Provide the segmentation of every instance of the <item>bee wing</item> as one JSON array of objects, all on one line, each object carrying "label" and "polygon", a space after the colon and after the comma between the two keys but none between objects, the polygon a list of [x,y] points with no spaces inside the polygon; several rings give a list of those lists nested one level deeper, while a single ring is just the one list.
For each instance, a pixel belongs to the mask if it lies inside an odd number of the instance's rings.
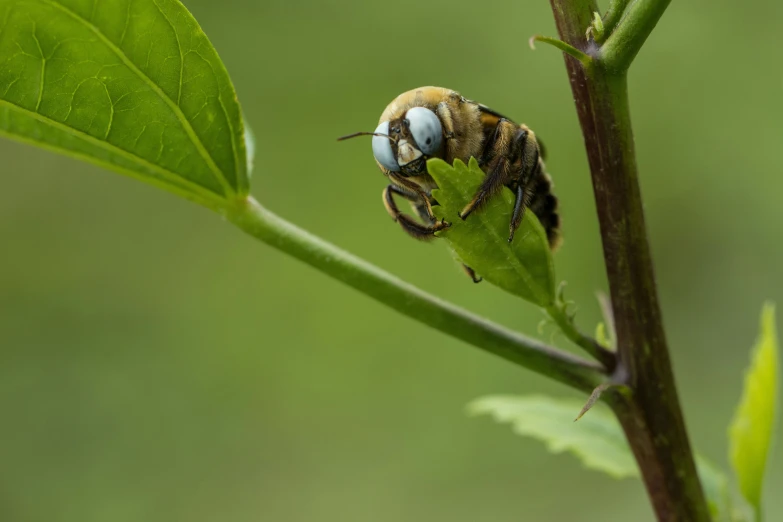
[{"label": "bee wing", "polygon": [[477,105],[482,115],[492,116],[498,120],[501,119],[506,119],[512,121],[511,119],[504,115],[490,108],[483,104],[473,102]]}]

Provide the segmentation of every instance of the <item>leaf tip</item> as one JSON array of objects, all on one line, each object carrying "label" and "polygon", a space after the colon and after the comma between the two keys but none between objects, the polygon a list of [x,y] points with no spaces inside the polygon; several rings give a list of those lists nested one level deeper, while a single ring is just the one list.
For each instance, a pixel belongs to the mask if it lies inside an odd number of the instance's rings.
[{"label": "leaf tip", "polygon": [[465,413],[471,417],[475,417],[486,414],[493,414],[493,408],[494,396],[483,396],[485,397],[480,397],[471,401],[465,405]]},{"label": "leaf tip", "polygon": [[763,303],[761,320],[762,322],[762,328],[767,328],[776,333],[775,315],[776,311],[776,305],[774,301],[768,300]]},{"label": "leaf tip", "polygon": [[750,363],[745,373],[743,391],[729,428],[729,459],[736,475],[741,493],[758,515],[761,511],[761,501],[764,482],[773,434],[776,405],[778,364],[778,344],[775,319],[775,304],[767,300],[762,308],[757,339],[751,351]]},{"label": "leaf tip", "polygon": [[444,167],[449,167],[448,163],[443,160],[444,159],[438,158],[430,158],[427,162],[428,168],[432,166],[441,168]]},{"label": "leaf tip", "polygon": [[528,39],[528,43],[531,50],[536,50],[535,43],[539,35],[533,35]]}]

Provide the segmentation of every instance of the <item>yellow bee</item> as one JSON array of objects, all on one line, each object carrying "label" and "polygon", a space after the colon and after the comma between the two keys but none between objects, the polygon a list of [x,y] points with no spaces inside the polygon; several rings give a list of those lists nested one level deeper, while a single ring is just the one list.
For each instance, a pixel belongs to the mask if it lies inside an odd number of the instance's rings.
[{"label": "yellow bee", "polygon": [[[486,176],[474,197],[458,216],[464,220],[507,186],[514,192],[516,199],[510,220],[508,242],[512,241],[528,207],[535,213],[546,231],[551,248],[556,248],[560,239],[557,199],[551,192],[552,182],[544,167],[542,148],[535,135],[526,125],[516,123],[483,105],[467,99],[453,90],[436,87],[422,87],[401,94],[389,104],[381,116],[379,124],[374,133],[356,133],[339,139],[371,134],[373,154],[380,169],[391,181],[383,193],[384,205],[391,216],[410,236],[425,240],[433,238],[436,232],[448,227],[449,223],[435,218],[431,207],[438,204],[430,192],[438,187],[427,171],[426,162],[428,158],[441,158],[451,165],[456,158],[467,163],[471,157],[475,157]],[[422,223],[401,212],[394,201],[394,194],[409,200]]]}]

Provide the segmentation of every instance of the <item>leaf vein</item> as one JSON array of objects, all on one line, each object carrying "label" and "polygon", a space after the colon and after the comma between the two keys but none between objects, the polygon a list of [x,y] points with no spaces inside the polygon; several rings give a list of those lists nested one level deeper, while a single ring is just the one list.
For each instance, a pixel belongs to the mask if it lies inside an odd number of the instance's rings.
[{"label": "leaf vein", "polygon": [[124,27],[119,41],[119,45],[122,46],[124,42],[126,36],[130,21],[131,13],[131,8],[133,0],[128,0],[127,5],[128,5],[126,13]]},{"label": "leaf vein", "polygon": [[[539,286],[529,272],[514,255],[506,255],[507,260],[513,269],[523,280],[528,287],[535,293],[539,300],[543,295]],[[479,211],[475,213],[484,227],[490,234],[491,238],[498,244],[508,244],[506,238],[501,237],[483,212]],[[511,246],[506,246],[505,251]],[[468,195],[470,198],[472,195]]]},{"label": "leaf vein", "polygon": [[0,107],[4,106],[33,118],[40,122],[51,126],[108,151],[156,172],[162,177],[174,183],[185,185],[196,194],[213,199],[219,195],[204,187],[193,182],[177,173],[150,162],[134,153],[121,148],[93,136],[85,132],[59,122],[43,115],[0,98]]},{"label": "leaf vein", "polygon": [[179,35],[174,25],[162,9],[156,0],[152,2],[171,28],[176,40],[178,49],[180,62],[179,73],[178,92],[176,104],[178,106],[180,105],[182,92],[183,83],[184,61],[184,57],[181,43],[179,39]]},{"label": "leaf vein", "polygon": [[[239,189],[247,190],[248,188],[242,180],[247,179],[243,176],[241,176],[239,171],[241,163],[236,146],[235,140],[231,139],[232,152],[234,157],[235,173]],[[231,119],[225,106],[220,88],[218,86],[218,101],[222,111],[226,119],[231,135],[234,135],[234,130]],[[218,77],[212,64],[202,56],[197,50],[193,49],[192,52],[196,53],[209,67],[216,81]]]},{"label": "leaf vein", "polygon": [[45,78],[46,62],[46,58],[42,48],[36,34],[36,26],[33,22],[32,29],[32,36],[38,48],[40,55],[41,63],[41,67],[39,89],[35,110],[37,112],[40,106],[43,94]]},{"label": "leaf vein", "polygon": [[107,97],[109,101],[109,108],[110,110],[109,119],[106,130],[104,134],[103,140],[108,142],[108,137],[110,133],[112,128],[115,111],[115,105],[112,101],[111,96],[109,92],[108,87],[105,82],[100,82],[104,89],[106,93]]},{"label": "leaf vein", "polygon": [[171,109],[179,121],[186,133],[209,168],[215,178],[225,191],[224,196],[235,192],[224,174],[218,167],[180,108],[157,84],[129,59],[127,55],[112,42],[99,28],[65,6],[54,0],[37,0],[57,9],[83,25],[96,35],[129,69],[146,83]]}]

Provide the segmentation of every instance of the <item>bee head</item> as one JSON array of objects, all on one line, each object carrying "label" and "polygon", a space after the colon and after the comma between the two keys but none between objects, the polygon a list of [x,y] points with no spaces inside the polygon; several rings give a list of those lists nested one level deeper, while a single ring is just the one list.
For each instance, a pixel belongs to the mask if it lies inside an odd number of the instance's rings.
[{"label": "bee head", "polygon": [[380,165],[392,172],[400,172],[406,176],[414,176],[422,174],[426,171],[426,160],[436,155],[440,152],[443,139],[443,132],[440,120],[435,113],[425,107],[414,107],[405,112],[402,116],[379,124],[374,133],[358,133],[340,139],[345,139],[359,135],[373,135],[372,142],[373,154]]}]

